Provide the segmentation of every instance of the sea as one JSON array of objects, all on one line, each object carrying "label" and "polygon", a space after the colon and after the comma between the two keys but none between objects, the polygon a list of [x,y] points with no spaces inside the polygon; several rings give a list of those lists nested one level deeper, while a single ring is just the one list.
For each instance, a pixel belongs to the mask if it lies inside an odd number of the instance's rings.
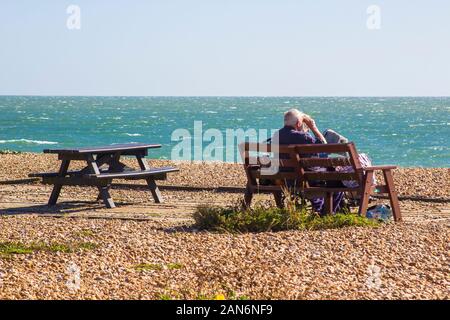
[{"label": "sea", "polygon": [[[312,116],[321,130],[333,129],[355,143],[359,151],[369,154],[374,164],[393,164],[405,167],[450,167],[450,97],[114,97],[28,96],[0,96],[0,150],[12,150],[24,152],[41,152],[45,149],[92,146],[139,142],[161,144],[163,148],[151,150],[150,158],[172,159],[174,147],[204,139],[202,149],[215,140],[217,148],[213,153],[203,153],[201,161],[218,160],[227,147],[225,135],[240,129],[250,133],[249,139],[255,141],[265,138],[260,132],[271,132],[282,127],[283,113],[293,107]],[[201,130],[194,130],[195,125],[200,125]],[[217,138],[217,134],[222,134],[223,138]],[[181,137],[180,132],[186,136]]]}]

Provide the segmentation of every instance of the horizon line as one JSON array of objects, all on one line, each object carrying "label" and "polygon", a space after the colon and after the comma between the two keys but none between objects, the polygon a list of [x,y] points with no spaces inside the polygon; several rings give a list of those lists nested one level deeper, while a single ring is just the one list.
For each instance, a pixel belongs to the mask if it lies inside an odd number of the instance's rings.
[{"label": "horizon line", "polygon": [[0,94],[0,97],[114,97],[145,98],[149,97],[166,98],[450,98],[450,95],[297,95],[299,96],[293,95],[67,95],[29,94]]}]

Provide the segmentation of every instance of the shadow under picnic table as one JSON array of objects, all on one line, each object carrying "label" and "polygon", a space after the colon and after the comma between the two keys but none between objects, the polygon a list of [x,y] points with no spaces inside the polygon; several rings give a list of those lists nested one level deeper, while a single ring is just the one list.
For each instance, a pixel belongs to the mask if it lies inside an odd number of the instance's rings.
[{"label": "shadow under picnic table", "polygon": [[[5,215],[35,214],[62,214],[74,213],[93,210],[100,209],[104,209],[104,205],[98,201],[66,201],[64,202],[59,202],[58,204],[50,206],[46,204],[14,207],[8,208],[4,208],[0,210],[0,216]],[[133,204],[126,202],[116,203],[121,206],[128,206]]]}]

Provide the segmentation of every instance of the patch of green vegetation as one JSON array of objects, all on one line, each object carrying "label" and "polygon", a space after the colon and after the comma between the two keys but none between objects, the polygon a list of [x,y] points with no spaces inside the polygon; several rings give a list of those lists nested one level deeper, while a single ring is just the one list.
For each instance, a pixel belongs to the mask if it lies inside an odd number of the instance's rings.
[{"label": "patch of green vegetation", "polygon": [[0,243],[0,253],[7,255],[10,254],[28,254],[33,252],[35,250],[30,246],[28,246],[24,244],[15,242],[2,242],[4,243]]},{"label": "patch of green vegetation", "polygon": [[169,263],[168,265],[167,263],[167,268],[171,270],[176,269],[180,269],[184,266],[182,264],[176,263]]},{"label": "patch of green vegetation", "polygon": [[55,252],[59,252],[68,253],[73,252],[79,249],[85,249],[90,250],[95,249],[98,245],[91,243],[80,243],[70,244],[58,243],[54,242],[47,244],[42,242],[34,243],[27,244],[19,242],[0,242],[0,255],[7,256],[15,254],[30,254],[34,252],[40,251]]},{"label": "patch of green vegetation", "polygon": [[98,248],[98,244],[97,244],[90,242],[82,242],[84,243],[79,243],[77,246],[77,248],[85,250],[93,250],[97,248]]},{"label": "patch of green vegetation", "polygon": [[351,226],[372,227],[379,226],[380,222],[348,212],[339,213],[322,217],[315,213],[309,211],[304,207],[297,206],[290,203],[285,208],[269,207],[265,207],[258,204],[253,208],[228,207],[206,206],[199,206],[194,213],[193,217],[195,221],[195,228],[205,230],[224,232],[259,232],[291,230],[317,230],[341,228]]},{"label": "patch of green vegetation", "polygon": [[136,270],[139,271],[156,270],[162,270],[163,268],[163,266],[159,264],[142,263],[132,267]]},{"label": "patch of green vegetation", "polygon": [[168,294],[160,294],[157,296],[157,300],[173,300],[171,296]]},{"label": "patch of green vegetation", "polygon": [[43,244],[39,244],[39,245],[35,247],[35,250],[40,251],[38,250],[53,252],[58,252],[69,253],[73,251],[73,248],[65,244],[52,243],[48,245]]},{"label": "patch of green vegetation", "polygon": [[199,293],[193,296],[194,291],[190,290],[182,290],[179,292],[175,290],[169,289],[165,289],[163,292],[156,295],[156,299],[161,300],[170,300],[187,299],[192,300],[190,299],[197,300],[250,300],[249,296],[242,295],[238,295],[232,290],[227,289],[223,290],[219,290],[219,293],[213,294],[215,293]]},{"label": "patch of green vegetation", "polygon": [[[132,268],[138,271],[155,270],[160,270],[164,269],[164,265],[151,263],[143,263],[136,265]],[[181,269],[183,266],[182,264],[176,263],[169,263],[165,265],[169,270]]]},{"label": "patch of green vegetation", "polygon": [[195,298],[194,300],[210,300],[212,299],[208,296],[204,294],[198,294]]}]

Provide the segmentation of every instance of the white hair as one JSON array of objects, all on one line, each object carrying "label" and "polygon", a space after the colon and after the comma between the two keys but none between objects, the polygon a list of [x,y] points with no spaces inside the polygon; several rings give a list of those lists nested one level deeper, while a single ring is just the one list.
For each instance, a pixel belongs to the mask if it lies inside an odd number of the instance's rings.
[{"label": "white hair", "polygon": [[291,109],[284,113],[284,125],[287,126],[295,127],[297,125],[298,121],[300,121],[303,119],[304,113],[301,112],[297,109]]}]

